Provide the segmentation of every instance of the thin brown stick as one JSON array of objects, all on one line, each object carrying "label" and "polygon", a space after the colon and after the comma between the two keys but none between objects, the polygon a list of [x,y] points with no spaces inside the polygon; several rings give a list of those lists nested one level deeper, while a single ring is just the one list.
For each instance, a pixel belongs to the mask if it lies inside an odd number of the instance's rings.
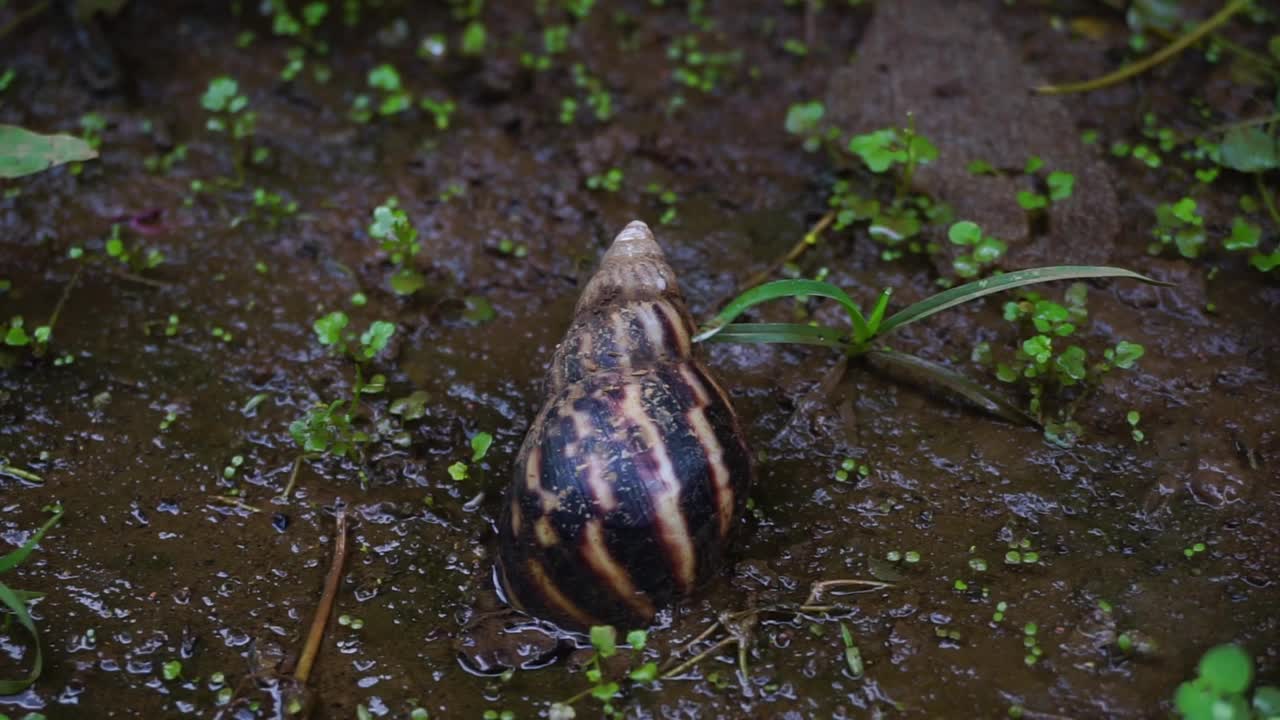
[{"label": "thin brown stick", "polygon": [[145,277],[135,273],[121,270],[114,270],[110,273],[116,277],[127,281],[145,285],[159,289],[167,289],[174,286],[172,283]]},{"label": "thin brown stick", "polygon": [[83,270],[83,264],[79,264],[71,279],[65,285],[52,313],[51,314],[47,324],[51,332],[55,327],[59,316],[70,296],[71,292],[81,275]]},{"label": "thin brown stick", "polygon": [[1278,228],[1280,228],[1280,211],[1278,211],[1271,190],[1266,185],[1263,179],[1263,173],[1257,172],[1255,176],[1258,191],[1271,218]]},{"label": "thin brown stick", "polygon": [[16,30],[19,26],[48,8],[50,4],[49,0],[41,0],[26,10],[18,12],[16,16],[8,23],[0,29],[0,39],[3,39]]},{"label": "thin brown stick", "polygon": [[738,638],[731,635],[722,639],[704,651],[660,675],[660,679],[667,679],[680,674],[689,668],[731,643],[738,642]]},{"label": "thin brown stick", "polygon": [[805,602],[805,606],[816,606],[823,598],[823,593],[832,589],[853,587],[866,588],[863,592],[867,591],[893,588],[892,584],[887,582],[857,579],[839,579],[814,582],[811,586],[809,597]]},{"label": "thin brown stick", "polygon": [[256,507],[245,502],[241,498],[230,496],[214,495],[210,498],[217,502],[256,513],[262,512],[261,508]]},{"label": "thin brown stick", "polygon": [[337,514],[335,544],[332,563],[325,580],[324,589],[311,624],[304,647],[293,677],[304,686],[308,680],[322,641],[329,618],[340,586],[347,553],[347,531],[345,510],[340,509]]},{"label": "thin brown stick", "polygon": [[1140,60],[1122,67],[1106,75],[1086,81],[1056,85],[1046,85],[1035,88],[1036,92],[1043,94],[1062,94],[1091,91],[1113,85],[1140,74],[1153,67],[1164,62],[1205,37],[1248,6],[1250,0],[1232,0],[1216,14],[1156,52]]},{"label": "thin brown stick", "polygon": [[764,282],[786,263],[795,261],[810,247],[817,244],[818,237],[832,224],[836,216],[835,210],[828,210],[815,224],[786,254],[772,262],[767,268],[749,277],[740,287],[740,291],[754,287]]}]

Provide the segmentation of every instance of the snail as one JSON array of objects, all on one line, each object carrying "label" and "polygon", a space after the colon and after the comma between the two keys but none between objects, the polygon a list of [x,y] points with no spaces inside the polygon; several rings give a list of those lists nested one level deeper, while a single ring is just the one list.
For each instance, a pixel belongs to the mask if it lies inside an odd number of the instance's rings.
[{"label": "snail", "polygon": [[578,300],[570,328],[554,353],[546,378],[547,396],[519,451],[500,522],[497,582],[506,601],[518,610],[573,630],[604,624],[630,628],[647,627],[658,610],[709,581],[721,565],[744,510],[752,474],[751,459],[729,398],[693,353],[691,338],[694,325],[670,266],[646,223],[633,221],[616,237]]}]

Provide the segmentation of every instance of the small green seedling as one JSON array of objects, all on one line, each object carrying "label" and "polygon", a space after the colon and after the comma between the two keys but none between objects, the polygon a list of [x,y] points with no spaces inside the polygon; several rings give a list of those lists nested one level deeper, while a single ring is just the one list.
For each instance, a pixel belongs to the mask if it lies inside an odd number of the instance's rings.
[{"label": "small green seedling", "polygon": [[418,239],[418,232],[413,226],[406,213],[398,207],[395,198],[390,198],[385,205],[378,206],[373,213],[373,220],[368,229],[370,236],[380,241],[380,247],[388,256],[395,268],[389,279],[389,285],[397,295],[408,296],[413,294],[424,287],[426,283],[425,277],[412,267],[412,260],[422,251],[422,246]]},{"label": "small green seedling", "polygon": [[978,276],[983,270],[991,267],[1003,257],[1007,249],[1006,243],[983,233],[977,224],[967,220],[953,224],[949,230],[948,237],[953,244],[968,248],[970,251],[953,259],[953,267],[959,277],[969,279]]},{"label": "small green seedling", "polygon": [[[201,98],[201,106],[211,114],[206,121],[206,128],[212,132],[229,135],[233,140],[235,148],[234,162],[238,179],[242,179],[244,164],[249,155],[252,139],[256,131],[256,114],[248,109],[249,100],[240,90],[237,81],[229,76],[224,75],[213,78]],[[264,161],[267,157],[261,153],[255,153],[254,161]]]},{"label": "small green seedling", "polygon": [[1180,716],[1186,720],[1270,720],[1280,716],[1280,688],[1269,686],[1256,687],[1250,697],[1249,691],[1254,679],[1254,665],[1252,657],[1239,645],[1225,644],[1210,648],[1199,660],[1196,679],[1180,684],[1174,696],[1174,704]]},{"label": "small green seedling", "polygon": [[1152,254],[1158,254],[1164,246],[1174,246],[1183,257],[1193,259],[1199,256],[1206,246],[1206,234],[1204,226],[1204,219],[1197,210],[1197,203],[1187,196],[1174,203],[1165,203],[1158,206],[1156,212],[1156,226],[1152,231],[1152,236],[1159,240],[1159,244],[1152,244],[1147,250]]},{"label": "small green seedling", "polygon": [[624,179],[623,171],[620,168],[614,167],[602,174],[597,174],[589,176],[586,181],[587,188],[594,191],[604,191],[616,193],[620,190]]}]

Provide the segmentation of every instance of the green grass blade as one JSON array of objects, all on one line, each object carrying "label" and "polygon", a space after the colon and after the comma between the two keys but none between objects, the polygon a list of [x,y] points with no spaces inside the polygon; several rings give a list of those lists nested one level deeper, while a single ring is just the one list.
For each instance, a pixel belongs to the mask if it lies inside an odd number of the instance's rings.
[{"label": "green grass blade", "polygon": [[35,660],[31,671],[26,678],[12,680],[0,679],[0,696],[14,695],[22,692],[36,681],[42,672],[43,666],[43,658],[37,628],[28,613],[24,602],[6,585],[0,582],[0,602],[11,611],[21,625],[28,631],[32,638],[35,646]]},{"label": "green grass blade", "polygon": [[705,341],[713,336],[752,306],[775,299],[799,296],[819,296],[836,300],[844,307],[850,318],[855,337],[864,340],[869,337],[866,321],[856,303],[840,288],[830,283],[814,280],[782,280],[768,283],[749,289],[730,302],[705,328],[693,338],[695,342]]},{"label": "green grass blade", "polygon": [[19,548],[7,554],[0,558],[0,573],[6,572],[21,564],[41,540],[46,532],[62,517],[64,511],[59,511],[46,521],[44,525],[34,533],[30,539]]},{"label": "green grass blade", "polygon": [[886,311],[888,303],[892,294],[892,288],[886,288],[878,298],[870,317],[867,322],[868,328],[868,339],[874,337],[878,332]]},{"label": "green grass blade", "polygon": [[885,348],[867,351],[868,359],[889,369],[902,370],[953,392],[988,413],[1017,424],[1027,424],[1038,427],[1039,423],[1031,416],[998,394],[980,385],[946,366],[915,356]]},{"label": "green grass blade", "polygon": [[787,323],[734,323],[726,326],[709,339],[715,342],[757,343],[785,343],[818,345],[842,350],[847,349],[848,341],[847,334],[833,328]]},{"label": "green grass blade", "polygon": [[1100,266],[1054,266],[1016,271],[965,284],[937,294],[912,305],[888,318],[878,330],[881,335],[906,324],[917,321],[960,304],[988,295],[1023,286],[1051,281],[1111,277],[1134,279],[1148,284],[1168,286],[1172,285],[1124,269]]}]

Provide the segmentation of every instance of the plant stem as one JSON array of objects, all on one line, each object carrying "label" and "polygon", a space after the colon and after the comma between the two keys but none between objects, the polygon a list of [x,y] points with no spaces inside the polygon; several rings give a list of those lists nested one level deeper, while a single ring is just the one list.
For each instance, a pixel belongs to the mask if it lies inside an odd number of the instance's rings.
[{"label": "plant stem", "polygon": [[287,499],[292,492],[295,486],[302,462],[314,456],[304,453],[296,457],[293,463],[287,484],[283,491],[276,496],[277,499]]},{"label": "plant stem", "polygon": [[3,39],[16,30],[20,25],[47,9],[50,4],[49,0],[41,0],[25,11],[21,11],[8,23],[0,29],[0,39]]},{"label": "plant stem", "polygon": [[1263,179],[1263,173],[1257,172],[1255,176],[1258,191],[1271,218],[1276,227],[1280,229],[1280,211],[1278,211],[1271,190],[1266,185]]},{"label": "plant stem", "polygon": [[9,475],[30,483],[37,484],[44,484],[45,480],[40,476],[25,469],[4,463],[0,463],[0,474]]},{"label": "plant stem", "polygon": [[743,283],[739,285],[738,293],[763,283],[781,267],[788,263],[796,260],[810,247],[817,244],[819,236],[833,223],[837,212],[833,209],[824,214],[798,242],[785,254],[772,262],[763,270],[751,276]]},{"label": "plant stem", "polygon": [[335,542],[333,559],[325,580],[324,589],[311,624],[304,647],[294,673],[294,678],[303,685],[307,683],[323,638],[329,616],[332,611],[337,592],[340,586],[347,553],[347,531],[345,510],[340,509],[337,513]]},{"label": "plant stem", "polygon": [[1251,0],[1231,0],[1228,4],[1207,20],[1156,52],[1138,61],[1122,67],[1111,73],[1091,80],[1057,85],[1047,85],[1038,87],[1034,90],[1041,94],[1062,94],[1091,91],[1110,86],[1142,73],[1151,68],[1171,58],[1200,40],[1247,7]]},{"label": "plant stem", "polygon": [[709,648],[660,675],[660,679],[668,679],[681,673],[700,662],[707,657],[720,650],[730,644],[739,641],[735,636],[731,635],[720,640]]},{"label": "plant stem", "polygon": [[1280,112],[1268,115],[1212,126],[1192,136],[1177,141],[1181,144],[1200,138],[1225,132],[1268,124],[1273,122],[1280,121]]},{"label": "plant stem", "polygon": [[47,324],[51,332],[55,327],[61,312],[68,300],[74,286],[83,272],[83,264],[78,264],[76,271],[64,287],[62,292],[48,321]]}]

